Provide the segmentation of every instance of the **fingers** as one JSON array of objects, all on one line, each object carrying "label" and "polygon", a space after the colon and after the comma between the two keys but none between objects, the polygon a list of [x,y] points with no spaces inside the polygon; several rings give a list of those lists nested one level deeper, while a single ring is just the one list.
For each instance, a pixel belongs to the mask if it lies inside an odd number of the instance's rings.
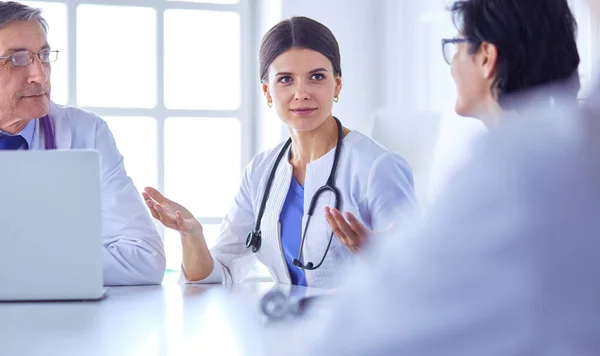
[{"label": "fingers", "polygon": [[143,192],[142,195],[147,206],[148,207],[153,218],[160,220],[159,217],[158,213],[155,208],[155,204],[156,206],[157,204],[147,193]]},{"label": "fingers", "polygon": [[155,189],[150,187],[146,187],[144,192],[141,193],[153,217],[154,218],[162,222],[166,227],[171,227],[176,219],[176,217],[174,217],[160,204],[167,204],[170,202]]},{"label": "fingers", "polygon": [[347,220],[352,228],[357,234],[357,235],[363,239],[367,237],[371,234],[371,231],[364,226],[353,214],[349,212],[345,212],[344,215]]},{"label": "fingers", "polygon": [[159,203],[166,203],[170,201],[162,195],[159,191],[154,188],[150,187],[146,187],[144,190],[144,193],[142,193],[145,199],[146,195],[155,201]]},{"label": "fingers", "polygon": [[203,230],[202,226],[195,218],[191,219],[186,219],[182,212],[176,210],[175,216],[177,228],[181,233],[193,236],[203,236]]},{"label": "fingers", "polygon": [[349,250],[354,251],[356,248],[357,243],[359,238],[355,232],[350,225],[342,215],[337,209],[326,209],[326,219],[328,220],[333,232],[338,238]]},{"label": "fingers", "polygon": [[177,225],[176,219],[177,218],[170,213],[161,205],[157,203],[150,203],[149,206],[153,217],[163,223],[166,227],[173,228]]},{"label": "fingers", "polygon": [[344,242],[345,236],[342,231],[339,225],[337,220],[333,215],[331,211],[332,210],[327,207],[325,209],[325,216],[327,221],[331,228],[333,233],[343,242]]},{"label": "fingers", "polygon": [[152,207],[150,207],[150,212],[153,218],[159,220],[161,220],[159,215],[157,211]]},{"label": "fingers", "polygon": [[149,207],[151,207],[150,204],[151,203],[153,204],[155,202],[149,194],[145,192],[142,192],[142,196],[144,200]]},{"label": "fingers", "polygon": [[152,211],[153,210],[154,210],[158,216],[158,220],[159,220],[164,224],[166,224],[167,223],[168,215],[165,210],[160,204],[156,203],[154,203]]},{"label": "fingers", "polygon": [[180,229],[183,228],[184,220],[183,216],[180,211],[176,211],[176,221],[177,225]]},{"label": "fingers", "polygon": [[342,232],[348,239],[355,240],[358,238],[358,234],[348,222],[344,216],[336,209],[330,209],[332,216],[336,219],[336,223],[337,223]]},{"label": "fingers", "polygon": [[342,243],[350,250],[354,252],[358,251],[368,236],[370,235],[371,231],[364,226],[354,215],[348,212],[343,214],[338,210],[334,208],[325,208],[325,216],[333,232]]}]

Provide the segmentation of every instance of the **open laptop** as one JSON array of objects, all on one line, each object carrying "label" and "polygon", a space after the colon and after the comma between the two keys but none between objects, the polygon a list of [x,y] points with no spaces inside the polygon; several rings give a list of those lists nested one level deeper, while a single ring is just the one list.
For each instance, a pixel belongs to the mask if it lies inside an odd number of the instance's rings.
[{"label": "open laptop", "polygon": [[104,295],[102,267],[99,157],[97,152],[90,150],[33,150],[29,151],[0,151],[0,301],[81,300],[100,299]]}]

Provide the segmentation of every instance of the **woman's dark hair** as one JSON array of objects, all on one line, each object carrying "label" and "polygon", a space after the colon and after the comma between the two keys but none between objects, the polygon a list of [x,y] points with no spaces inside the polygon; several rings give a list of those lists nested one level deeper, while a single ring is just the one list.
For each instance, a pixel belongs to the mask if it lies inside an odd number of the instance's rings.
[{"label": "woman's dark hair", "polygon": [[508,104],[508,97],[521,91],[548,84],[554,85],[559,84],[576,97],[580,87],[578,68],[580,60],[576,43],[577,24],[566,0],[463,0],[454,2],[450,9],[456,27],[469,42],[469,51],[472,55],[478,50],[482,42],[487,42],[496,46],[498,53],[495,82],[493,88],[500,106]]},{"label": "woman's dark hair", "polygon": [[269,68],[271,64],[279,55],[292,48],[301,48],[313,50],[319,52],[330,60],[332,64],[335,76],[342,76],[341,67],[341,60],[339,48],[336,38],[330,30],[322,24],[312,19],[305,17],[292,17],[292,18],[281,21],[269,30],[263,38],[259,52],[260,70],[260,76],[261,82],[267,82]]}]

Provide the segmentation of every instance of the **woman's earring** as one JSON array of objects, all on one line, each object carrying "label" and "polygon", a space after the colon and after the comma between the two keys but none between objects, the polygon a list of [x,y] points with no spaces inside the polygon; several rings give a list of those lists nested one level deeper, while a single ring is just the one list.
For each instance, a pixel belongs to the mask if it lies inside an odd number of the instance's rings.
[{"label": "woman's earring", "polygon": [[339,101],[339,97],[338,96],[334,96],[333,100],[334,102],[338,102]]},{"label": "woman's earring", "polygon": [[271,101],[268,101],[267,104],[269,108],[272,108],[273,104]]}]

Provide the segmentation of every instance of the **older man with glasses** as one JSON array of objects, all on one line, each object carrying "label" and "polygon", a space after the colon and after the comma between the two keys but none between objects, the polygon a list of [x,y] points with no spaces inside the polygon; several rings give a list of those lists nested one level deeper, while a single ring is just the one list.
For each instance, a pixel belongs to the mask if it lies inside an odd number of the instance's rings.
[{"label": "older man with glasses", "polygon": [[101,187],[104,285],[158,284],[162,281],[165,267],[165,257],[163,243],[136,189],[124,169],[123,159],[116,146],[115,141],[106,123],[98,116],[75,107],[63,107],[52,102],[50,98],[50,81],[51,63],[57,60],[59,51],[51,48],[47,40],[48,25],[38,10],[16,2],[0,2],[0,150],[89,149],[97,150],[101,158]]}]

